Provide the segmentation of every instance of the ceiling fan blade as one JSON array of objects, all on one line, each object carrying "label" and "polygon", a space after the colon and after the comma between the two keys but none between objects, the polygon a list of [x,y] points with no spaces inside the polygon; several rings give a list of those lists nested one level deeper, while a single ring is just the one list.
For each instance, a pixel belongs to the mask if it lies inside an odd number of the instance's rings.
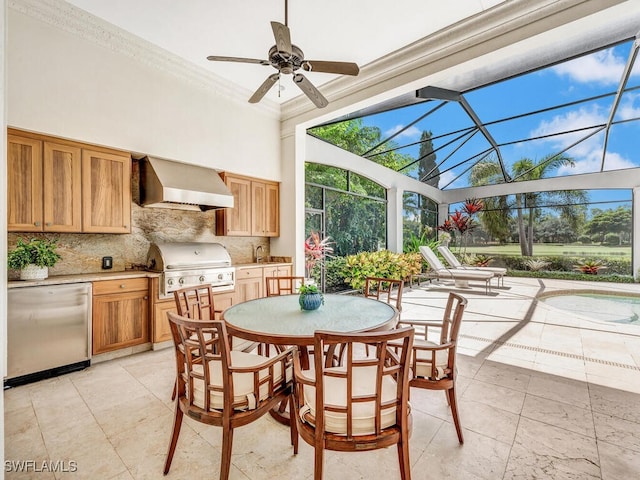
[{"label": "ceiling fan blade", "polygon": [[211,55],[206,58],[211,61],[225,61],[229,62],[248,63],[266,65],[270,65],[269,61],[267,60],[254,59],[248,58],[237,57],[217,56]]},{"label": "ceiling fan blade", "polygon": [[277,48],[279,52],[284,54],[288,56],[292,56],[292,48],[290,36],[290,32],[289,27],[276,21],[272,21],[271,24],[275,39]]},{"label": "ceiling fan blade", "polygon": [[269,76],[260,86],[252,96],[249,100],[249,103],[258,103],[265,95],[278,80],[279,78],[279,73],[276,73]]},{"label": "ceiling fan blade", "polygon": [[327,106],[329,102],[326,99],[308,79],[301,74],[298,73],[293,76],[293,81],[307,96],[318,108],[323,108]]},{"label": "ceiling fan blade", "polygon": [[359,68],[356,63],[348,62],[323,61],[311,60],[305,60],[302,64],[302,68],[306,71],[340,74],[357,76],[359,72]]}]

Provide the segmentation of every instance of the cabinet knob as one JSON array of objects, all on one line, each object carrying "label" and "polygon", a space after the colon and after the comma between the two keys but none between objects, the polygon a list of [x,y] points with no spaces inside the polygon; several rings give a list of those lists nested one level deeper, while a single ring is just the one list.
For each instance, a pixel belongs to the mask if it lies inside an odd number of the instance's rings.
[{"label": "cabinet knob", "polygon": [[148,300],[148,296],[144,296],[143,300],[144,298],[144,300]]},{"label": "cabinet knob", "polygon": [[46,222],[46,224],[44,225],[48,226],[52,226],[53,225],[52,222]]},{"label": "cabinet knob", "polygon": [[39,221],[37,221],[33,224],[36,226],[40,226],[41,224],[41,222]]},{"label": "cabinet knob", "polygon": [[126,285],[125,284],[121,284],[120,287],[121,288],[126,288]]}]

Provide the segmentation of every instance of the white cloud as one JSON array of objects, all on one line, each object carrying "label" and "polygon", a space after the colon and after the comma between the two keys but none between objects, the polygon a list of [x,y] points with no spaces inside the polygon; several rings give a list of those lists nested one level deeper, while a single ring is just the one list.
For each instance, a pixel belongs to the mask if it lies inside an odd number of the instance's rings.
[{"label": "white cloud", "polygon": [[[623,70],[626,63],[626,58],[614,54],[614,49],[607,49],[560,64],[551,69],[561,76],[565,75],[576,81],[583,83],[595,82],[602,84],[612,84],[616,85],[620,82]],[[634,74],[639,74],[638,69],[634,69]]]},{"label": "white cloud", "polygon": [[[397,136],[393,139],[405,138],[414,139],[419,139],[422,133],[422,131],[414,126],[408,128]],[[405,127],[402,125],[397,125],[392,128],[384,132],[385,138],[388,138],[396,133]]]},{"label": "white cloud", "polygon": [[[565,166],[558,168],[558,176],[585,173],[596,172],[600,171],[602,161],[604,130],[572,147],[567,153],[575,162],[575,166]],[[544,121],[532,132],[531,136],[539,136],[606,123],[607,118],[599,108],[595,105],[590,108],[585,107],[556,116],[549,121]],[[550,138],[542,141],[549,143],[553,151],[560,151],[569,147],[592,131],[585,130],[583,131]],[[615,152],[610,152],[606,154],[605,165],[605,170],[632,168],[637,165]]]},{"label": "white cloud", "polygon": [[636,100],[640,100],[640,95],[632,93],[629,93],[624,96],[622,101],[618,108],[617,112],[622,120],[627,120],[640,117],[640,107],[635,106]]}]

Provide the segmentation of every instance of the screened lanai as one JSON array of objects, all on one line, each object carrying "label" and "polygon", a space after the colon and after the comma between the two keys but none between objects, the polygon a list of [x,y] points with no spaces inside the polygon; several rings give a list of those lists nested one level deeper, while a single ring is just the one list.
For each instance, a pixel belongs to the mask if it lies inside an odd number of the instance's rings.
[{"label": "screened lanai", "polygon": [[[640,131],[638,94],[640,67],[637,60],[638,42],[619,18],[617,33],[606,32],[586,43],[580,34],[558,42],[530,41],[525,54],[496,60],[494,64],[476,65],[463,75],[444,76],[412,91],[311,126],[307,131],[306,206],[306,230],[326,228],[320,197],[335,187],[336,171],[344,172],[347,191],[355,181],[362,201],[369,205],[371,220],[367,222],[368,249],[380,247],[401,251],[409,235],[419,235],[423,228],[437,235],[438,227],[469,198],[483,198],[488,209],[498,210],[497,204],[533,213],[545,228],[537,226],[536,242],[581,242],[585,244],[604,239],[604,230],[599,238],[594,225],[604,215],[629,216],[629,222],[617,227],[615,241],[627,245],[631,259],[628,274],[637,277],[637,222],[636,194],[640,185],[640,163],[634,141]],[[516,242],[518,233],[505,228],[502,232],[482,232],[486,238]],[[411,217],[416,225],[408,231],[406,218]],[[379,217],[386,210],[386,225],[380,225]],[[365,241],[353,243],[363,247]]]}]

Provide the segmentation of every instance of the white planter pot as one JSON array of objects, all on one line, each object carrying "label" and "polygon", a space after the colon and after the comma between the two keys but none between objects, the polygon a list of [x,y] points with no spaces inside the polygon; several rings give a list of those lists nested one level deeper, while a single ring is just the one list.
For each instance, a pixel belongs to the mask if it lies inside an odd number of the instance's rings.
[{"label": "white planter pot", "polygon": [[42,280],[48,278],[48,267],[39,267],[33,264],[31,264],[20,270],[20,280]]}]

